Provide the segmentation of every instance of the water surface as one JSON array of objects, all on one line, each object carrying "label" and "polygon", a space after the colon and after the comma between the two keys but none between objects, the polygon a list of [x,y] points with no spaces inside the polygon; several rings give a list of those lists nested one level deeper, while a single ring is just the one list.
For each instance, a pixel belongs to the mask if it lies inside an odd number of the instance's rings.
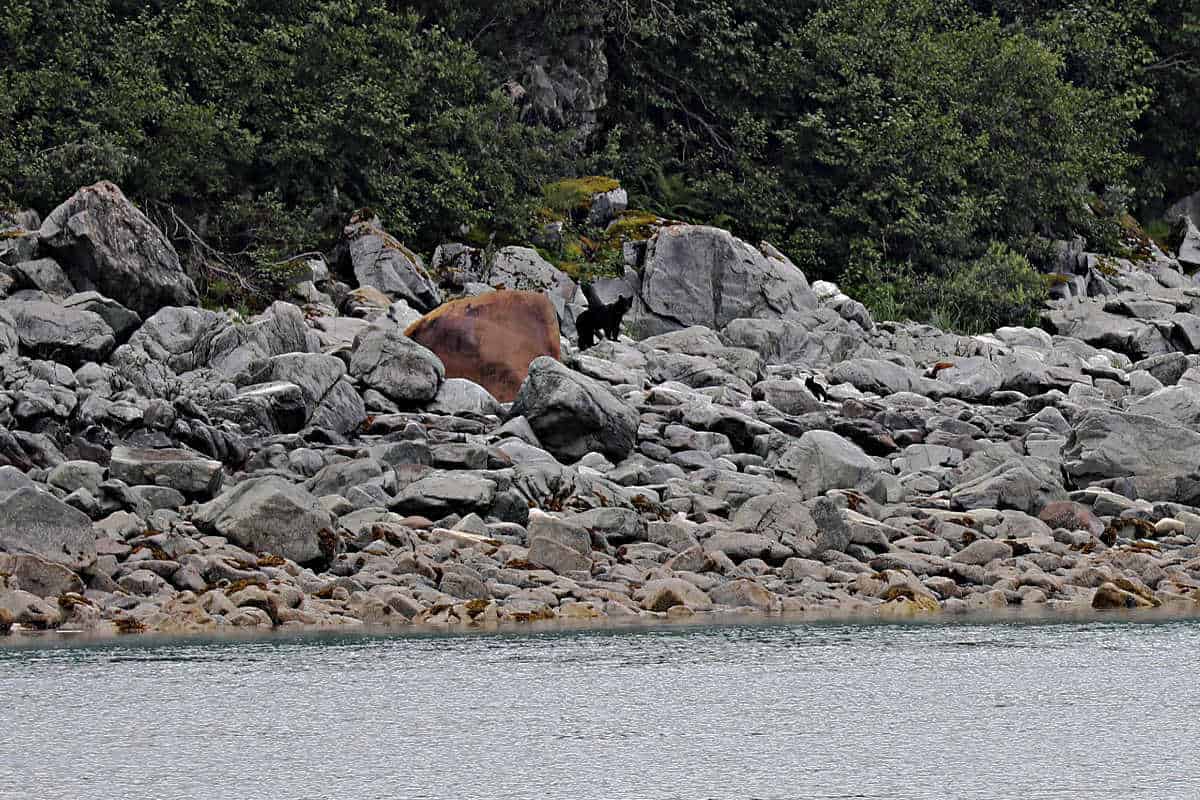
[{"label": "water surface", "polygon": [[75,648],[46,643],[0,648],[0,799],[449,798],[1023,798],[1188,799],[1200,797],[1199,622],[1116,622],[899,626],[834,624],[756,625],[442,636],[330,636],[293,639],[157,641],[130,637]]}]

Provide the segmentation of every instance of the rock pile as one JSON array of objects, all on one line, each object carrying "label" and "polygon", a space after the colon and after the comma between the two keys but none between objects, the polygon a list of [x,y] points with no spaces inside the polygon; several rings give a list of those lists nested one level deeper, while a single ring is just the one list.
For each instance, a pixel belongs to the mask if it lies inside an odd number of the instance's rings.
[{"label": "rock pile", "polygon": [[[1044,314],[1044,329],[1008,328],[969,338],[920,325],[878,322],[831,284],[813,284],[770,246],[752,247],[716,229],[672,225],[655,234],[622,283],[638,297],[631,325],[646,337],[603,343],[581,354],[539,328],[508,333],[537,340],[514,392],[497,397],[444,363],[422,312],[440,299],[422,264],[365,219],[348,228],[348,265],[362,284],[353,290],[318,263],[292,303],[278,302],[253,319],[201,309],[169,246],[111,184],[82,190],[43,226],[26,214],[0,247],[7,297],[0,301],[0,625],[113,631],[512,621],[633,617],[672,618],[725,612],[914,615],[1008,608],[1161,608],[1193,614],[1200,591],[1200,288],[1166,257],[1138,264],[1075,254],[1068,291]],[[571,301],[575,289],[531,260],[505,259],[502,282]],[[532,263],[528,284],[513,278]]]}]

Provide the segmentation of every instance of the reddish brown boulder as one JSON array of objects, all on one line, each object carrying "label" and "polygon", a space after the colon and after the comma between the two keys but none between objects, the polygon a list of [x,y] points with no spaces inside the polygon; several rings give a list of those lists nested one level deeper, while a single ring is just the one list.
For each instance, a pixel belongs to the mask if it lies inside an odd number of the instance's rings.
[{"label": "reddish brown boulder", "polygon": [[559,327],[556,314],[550,301],[543,293],[501,290],[446,303],[415,322],[406,330],[405,335],[434,352],[444,364],[446,378],[465,378],[484,386],[499,402],[513,401],[528,373],[530,363],[541,355],[560,359]]}]

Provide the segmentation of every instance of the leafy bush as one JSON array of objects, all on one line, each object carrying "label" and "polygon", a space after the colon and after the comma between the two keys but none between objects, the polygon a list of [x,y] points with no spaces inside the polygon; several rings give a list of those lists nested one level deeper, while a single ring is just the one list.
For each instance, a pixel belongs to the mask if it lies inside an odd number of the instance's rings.
[{"label": "leafy bush", "polygon": [[916,271],[910,264],[887,265],[877,260],[860,261],[847,273],[845,287],[850,294],[866,304],[878,319],[925,321],[942,329],[971,334],[991,331],[1003,325],[1033,325],[1038,310],[1046,298],[1048,286],[1047,277],[1037,272],[1025,257],[1000,244],[993,244],[980,258],[951,264],[937,273]]},{"label": "leafy bush", "polygon": [[415,246],[429,249],[467,224],[526,232],[539,187],[548,175],[561,174],[554,135],[524,125],[471,45],[388,0],[286,0],[272,3],[177,0],[147,4],[100,0],[64,4],[46,0],[11,0],[0,20],[0,193],[45,212],[83,184],[112,178],[143,205],[169,204],[196,234],[222,249],[273,262],[299,250],[328,244],[351,209],[368,205],[378,210],[389,230]]}]

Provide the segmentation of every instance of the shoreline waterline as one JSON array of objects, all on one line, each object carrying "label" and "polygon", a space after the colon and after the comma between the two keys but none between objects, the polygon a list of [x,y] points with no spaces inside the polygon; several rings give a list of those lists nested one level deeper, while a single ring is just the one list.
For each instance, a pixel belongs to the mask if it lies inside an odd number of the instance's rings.
[{"label": "shoreline waterline", "polygon": [[460,624],[428,623],[404,625],[366,624],[351,626],[294,626],[272,629],[232,627],[191,631],[150,631],[138,633],[52,629],[16,629],[0,639],[0,652],[27,649],[100,646],[119,644],[140,647],[182,643],[195,644],[234,642],[298,642],[340,639],[446,638],[498,636],[513,637],[582,633],[635,634],[647,632],[704,629],[794,627],[864,627],[928,628],[1003,625],[1075,625],[1082,628],[1108,624],[1145,625],[1200,622],[1200,612],[1182,612],[1176,609],[1098,610],[1087,608],[1054,608],[1036,607],[999,609],[903,616],[843,611],[766,614],[752,611],[736,612],[697,613],[684,617],[608,617],[588,619],[564,618]]}]

